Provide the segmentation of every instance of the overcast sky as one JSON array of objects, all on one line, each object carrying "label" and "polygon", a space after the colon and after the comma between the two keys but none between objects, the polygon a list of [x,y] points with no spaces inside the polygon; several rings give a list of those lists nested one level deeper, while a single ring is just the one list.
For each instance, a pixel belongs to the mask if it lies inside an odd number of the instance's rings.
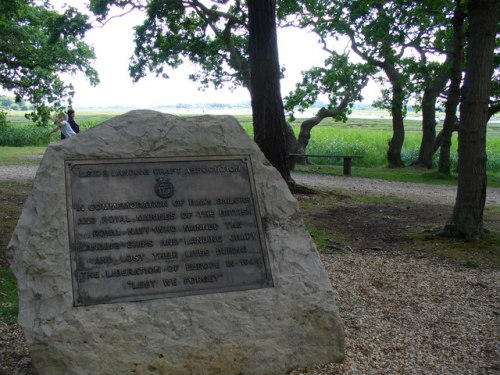
[{"label": "overcast sky", "polygon": [[[95,67],[99,74],[100,84],[93,88],[82,75],[67,78],[67,82],[71,82],[76,90],[73,104],[75,108],[91,107],[128,106],[142,108],[181,103],[237,103],[250,101],[248,90],[241,88],[231,93],[230,89],[201,91],[198,85],[187,78],[189,73],[195,69],[188,64],[176,70],[169,70],[170,79],[159,78],[153,75],[143,78],[137,83],[133,83],[128,71],[129,60],[133,53],[133,26],[141,23],[142,12],[134,12],[123,17],[112,19],[103,26],[92,29],[86,34],[86,42],[94,47],[96,55]],[[278,30],[278,38],[280,61],[286,68],[285,78],[281,83],[283,97],[291,91],[300,79],[300,72],[322,62],[326,56],[319,46],[314,35],[300,30]],[[371,102],[375,97],[372,88],[364,91],[365,102]],[[72,0],[70,5],[85,9],[85,0]],[[54,5],[63,4],[65,0],[50,0]]]},{"label": "overcast sky", "polygon": [[[237,103],[251,100],[248,91],[242,88],[232,92],[228,89],[200,91],[197,83],[189,80],[187,75],[195,69],[192,65],[186,64],[177,70],[169,70],[169,79],[160,78],[152,74],[136,83],[132,83],[128,70],[129,60],[133,53],[134,46],[133,39],[134,32],[132,27],[140,22],[142,14],[136,13],[113,19],[100,28],[95,28],[87,33],[86,40],[88,44],[94,47],[96,55],[95,67],[98,71],[101,83],[95,87],[90,86],[83,76],[78,76],[71,80],[76,89],[74,103],[75,107],[82,106],[107,106],[111,105],[152,106],[163,104],[217,102]],[[300,72],[320,62],[325,58],[325,54],[319,49],[313,35],[297,30],[288,30],[279,34],[279,44],[280,60],[286,68],[286,79],[282,81],[282,91],[283,95],[292,90],[296,82],[300,80]]]}]

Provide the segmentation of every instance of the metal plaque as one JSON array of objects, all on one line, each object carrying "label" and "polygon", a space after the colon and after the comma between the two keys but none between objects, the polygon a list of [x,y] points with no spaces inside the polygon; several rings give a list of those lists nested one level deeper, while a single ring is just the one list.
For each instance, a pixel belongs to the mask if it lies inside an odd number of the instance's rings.
[{"label": "metal plaque", "polygon": [[216,157],[161,158],[94,160],[73,160],[65,162],[68,217],[74,306],[160,298],[271,287],[273,283],[261,222],[250,156]]}]

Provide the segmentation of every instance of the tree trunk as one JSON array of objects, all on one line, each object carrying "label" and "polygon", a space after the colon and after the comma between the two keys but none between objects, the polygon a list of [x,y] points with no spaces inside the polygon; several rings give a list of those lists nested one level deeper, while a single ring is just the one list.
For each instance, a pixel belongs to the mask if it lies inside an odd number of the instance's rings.
[{"label": "tree trunk", "polygon": [[[439,94],[443,91],[450,76],[450,72],[448,67],[452,62],[453,58],[451,50],[447,56],[447,58],[440,69],[436,72],[434,77],[427,77],[426,80],[427,81],[421,104],[422,106],[422,139],[417,160],[411,164],[431,169],[433,166],[433,157],[435,153],[436,135],[436,101]],[[440,137],[442,138],[444,134],[440,133]],[[452,45],[449,49],[453,49]]]},{"label": "tree trunk", "polygon": [[393,131],[393,135],[389,143],[389,147],[387,152],[387,156],[389,167],[403,167],[404,165],[401,156],[401,151],[403,146],[405,134],[404,126],[403,105],[403,88],[399,82],[391,80],[392,86],[392,92],[393,92],[391,108]]},{"label": "tree trunk", "polygon": [[[305,154],[309,141],[311,137],[311,132],[312,128],[319,124],[324,119],[329,117],[333,118],[346,109],[351,100],[349,96],[343,98],[341,102],[337,107],[332,110],[329,110],[323,107],[317,112],[315,116],[306,120],[302,122],[300,132],[297,140],[295,152],[301,154]],[[295,157],[294,162],[302,164],[307,164],[308,162],[306,157]]]},{"label": "tree trunk", "polygon": [[418,159],[412,164],[430,169],[431,169],[433,164],[434,144],[436,137],[436,122],[435,113],[436,109],[435,107],[437,92],[430,88],[426,88],[423,95],[422,102],[422,137]]},{"label": "tree trunk", "polygon": [[468,2],[469,26],[468,35],[467,62],[460,106],[459,145],[458,171],[459,175],[456,201],[452,218],[445,226],[444,233],[450,236],[471,239],[484,235],[483,216],[486,194],[486,129],[488,118],[488,101],[491,88],[491,78],[493,70],[493,61],[499,4],[498,0],[476,0]]},{"label": "tree trunk", "polygon": [[453,26],[453,44],[451,53],[452,57],[450,77],[450,84],[448,92],[447,100],[445,104],[445,118],[439,140],[440,152],[439,157],[438,172],[449,175],[451,171],[450,162],[450,155],[452,132],[458,130],[456,116],[457,108],[460,98],[460,87],[462,76],[463,50],[464,42],[464,30],[465,10],[460,0],[456,0],[456,5],[452,22]]},{"label": "tree trunk", "polygon": [[249,51],[251,71],[251,87],[254,133],[255,141],[271,164],[279,171],[287,183],[291,184],[290,169],[288,154],[288,141],[285,117],[280,89],[280,73],[278,53],[275,15],[277,10],[275,0],[248,0],[249,18]]},{"label": "tree trunk", "polygon": [[[443,128],[439,133],[436,138],[434,146],[434,153],[439,149],[440,149],[438,169],[439,172],[450,176],[451,170],[450,154],[452,142],[451,141],[453,132],[458,130],[458,119],[456,118],[450,121],[446,116],[443,126]],[[458,101],[460,96],[458,94],[457,101],[455,104],[455,109],[451,112],[456,113],[456,109]],[[448,106],[448,101],[445,105]],[[451,102],[449,106],[453,105]],[[448,109],[447,111],[447,115],[448,117]]]}]

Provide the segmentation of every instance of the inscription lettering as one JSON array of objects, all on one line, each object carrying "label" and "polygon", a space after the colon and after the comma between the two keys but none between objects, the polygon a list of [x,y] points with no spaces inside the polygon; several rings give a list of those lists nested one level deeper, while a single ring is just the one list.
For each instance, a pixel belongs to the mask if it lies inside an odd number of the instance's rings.
[{"label": "inscription lettering", "polygon": [[119,210],[123,210],[146,209],[154,209],[170,207],[168,201],[146,201],[144,202],[126,202],[104,203],[99,203],[91,204],[87,206],[88,211],[96,211]]},{"label": "inscription lettering", "polygon": [[107,230],[95,230],[92,232],[92,236],[95,237],[103,237],[116,236],[120,236],[121,234],[119,230],[115,229],[109,229]]},{"label": "inscription lettering", "polygon": [[161,267],[157,266],[150,266],[152,267],[131,268],[117,269],[105,270],[105,277],[109,278],[116,277],[123,277],[140,275],[162,273]]},{"label": "inscription lettering", "polygon": [[179,168],[157,168],[153,169],[153,174],[156,175],[164,175],[175,174],[179,174],[181,173],[181,169]]},{"label": "inscription lettering", "polygon": [[121,170],[111,170],[111,176],[115,177],[128,176],[142,176],[149,175],[149,170],[147,169],[123,169]]},{"label": "inscription lettering", "polygon": [[133,289],[140,289],[151,288],[155,288],[156,282],[156,280],[146,280],[144,281],[140,281],[136,282],[128,281],[127,284]]},{"label": "inscription lettering", "polygon": [[244,241],[255,240],[256,238],[256,233],[243,233],[239,234],[231,234],[229,237],[229,241]]},{"label": "inscription lettering", "polygon": [[176,286],[177,286],[177,279],[175,278],[172,278],[168,279],[162,279],[163,284],[165,287]]},{"label": "inscription lettering", "polygon": [[151,228],[145,227],[138,227],[134,228],[128,228],[127,230],[127,234],[130,235],[140,235],[149,234],[149,229]]},{"label": "inscription lettering", "polygon": [[246,216],[251,215],[251,211],[247,209],[228,209],[226,210],[219,210],[219,215],[222,217],[241,216]]},{"label": "inscription lettering", "polygon": [[187,245],[200,244],[213,243],[217,243],[222,242],[222,236],[218,236],[217,235],[213,236],[202,236],[186,238],[184,240],[184,244]]},{"label": "inscription lettering", "polygon": [[97,271],[82,271],[81,273],[80,271],[78,277],[80,281],[83,281],[91,279],[99,279],[100,277],[99,272]]},{"label": "inscription lettering", "polygon": [[200,211],[196,212],[196,216],[200,218],[214,218],[215,216],[215,212],[213,210],[209,210],[207,211]]},{"label": "inscription lettering", "polygon": [[153,247],[153,241],[149,240],[144,240],[142,241],[128,241],[127,244],[127,248],[131,249],[136,248],[142,248],[149,247]]},{"label": "inscription lettering", "polygon": [[113,258],[109,256],[102,256],[104,257],[99,257],[91,258],[87,261],[91,264],[95,264],[97,265],[104,264],[109,264],[113,262]]},{"label": "inscription lettering", "polygon": [[161,213],[149,214],[137,215],[136,218],[137,221],[158,221],[171,220],[175,220],[176,216],[175,212],[170,212],[168,213]]},{"label": "inscription lettering", "polygon": [[[66,171],[68,199],[67,204],[70,227],[71,258],[74,300],[75,306],[90,304],[163,298],[169,295],[181,296],[201,293],[228,291],[272,286],[272,280],[267,263],[267,255],[262,249],[260,217],[253,184],[251,158],[246,156],[228,157],[191,158],[172,158],[116,159],[91,161],[79,160],[68,161]],[[161,188],[168,188],[168,194],[162,194]]]},{"label": "inscription lettering", "polygon": [[219,281],[217,280],[223,275],[205,275],[207,276],[189,277],[185,277],[184,279],[184,283],[185,285],[190,284],[211,283],[215,283]]},{"label": "inscription lettering", "polygon": [[260,267],[263,265],[261,260],[256,258],[252,258],[250,259],[240,259],[239,261],[242,266],[255,266]]},{"label": "inscription lettering", "polygon": [[205,249],[201,250],[194,250],[186,251],[185,254],[185,258],[202,257],[206,257],[210,256],[210,252],[208,249]]},{"label": "inscription lettering", "polygon": [[207,263],[187,263],[185,266],[186,271],[196,271],[205,270],[220,269],[220,266],[219,262],[209,262]]},{"label": "inscription lettering", "polygon": [[101,177],[101,172],[96,170],[89,170],[85,171],[79,171],[78,177]]},{"label": "inscription lettering", "polygon": [[207,198],[203,198],[199,199],[189,199],[188,202],[189,206],[204,206],[211,205],[211,200]]},{"label": "inscription lettering", "polygon": [[142,262],[145,258],[145,254],[134,254],[132,255],[128,255],[120,256],[120,261],[123,263],[138,262]]},{"label": "inscription lettering", "polygon": [[170,226],[157,226],[152,228],[152,230],[153,232],[158,234],[165,233],[172,233],[176,232],[176,226],[172,225]]},{"label": "inscription lettering", "polygon": [[240,165],[234,165],[224,166],[220,165],[222,166],[206,167],[195,167],[187,168],[184,170],[184,174],[188,175],[193,174],[218,174],[233,173],[237,173],[241,171],[241,169]]},{"label": "inscription lettering", "polygon": [[97,219],[92,217],[81,217],[79,218],[78,219],[78,225],[95,224],[96,224]]},{"label": "inscription lettering", "polygon": [[120,244],[115,242],[105,243],[91,243],[79,242],[77,245],[77,249],[80,251],[86,251],[107,250],[116,250],[120,249]]},{"label": "inscription lettering", "polygon": [[245,246],[241,246],[237,247],[231,247],[217,248],[216,251],[216,255],[232,255],[243,254],[247,252],[247,250]]},{"label": "inscription lettering", "polygon": [[101,223],[103,224],[107,224],[124,223],[135,222],[135,219],[131,218],[130,218],[127,216],[106,216],[101,218]]},{"label": "inscription lettering", "polygon": [[176,252],[157,252],[152,254],[154,258],[155,262],[157,260],[166,260],[177,259],[178,257],[178,253]]},{"label": "inscription lettering", "polygon": [[177,246],[179,242],[177,239],[163,239],[160,241],[160,245],[163,246]]},{"label": "inscription lettering", "polygon": [[179,265],[177,264],[173,265],[169,265],[163,268],[164,271],[167,272],[171,273],[173,272],[177,272],[179,269]]},{"label": "inscription lettering", "polygon": [[184,225],[182,229],[186,232],[195,231],[214,231],[219,229],[219,225],[215,223],[210,223],[212,224],[192,224]]},{"label": "inscription lettering", "polygon": [[216,204],[219,205],[244,204],[249,203],[251,201],[250,197],[223,197],[225,198],[220,198],[216,199]]}]

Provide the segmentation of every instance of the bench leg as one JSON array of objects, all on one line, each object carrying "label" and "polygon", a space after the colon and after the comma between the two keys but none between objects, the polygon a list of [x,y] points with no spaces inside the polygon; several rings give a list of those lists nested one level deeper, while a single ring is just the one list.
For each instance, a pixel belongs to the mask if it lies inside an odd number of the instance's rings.
[{"label": "bench leg", "polygon": [[343,160],[343,175],[346,176],[350,176],[351,174],[351,166],[352,158],[350,157],[344,157]]}]

